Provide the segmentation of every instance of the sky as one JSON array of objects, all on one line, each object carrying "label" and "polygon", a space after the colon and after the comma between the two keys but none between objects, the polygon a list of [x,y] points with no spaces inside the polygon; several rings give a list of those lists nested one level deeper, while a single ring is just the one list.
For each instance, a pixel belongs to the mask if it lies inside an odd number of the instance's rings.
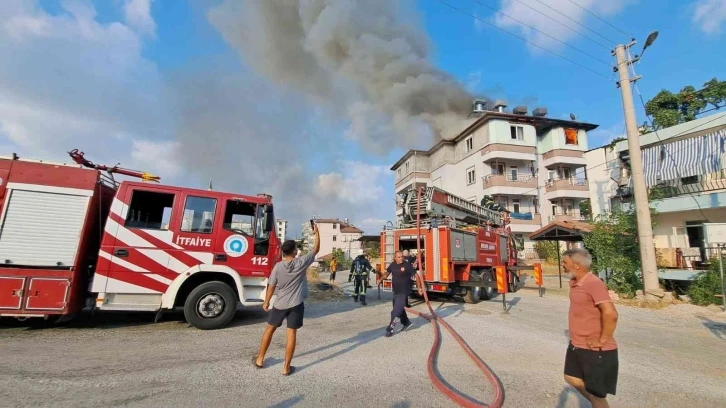
[{"label": "sky", "polygon": [[[713,77],[724,76],[726,40],[726,0],[657,1],[653,0],[426,0],[247,1],[217,0],[4,0],[0,2],[0,153],[49,160],[67,160],[66,152],[77,147],[95,162],[154,172],[166,184],[206,188],[211,178],[214,189],[253,195],[262,192],[272,194],[277,216],[289,220],[293,237],[311,216],[347,218],[370,234],[377,234],[385,221],[395,219],[393,175],[389,169],[409,148],[429,148],[437,136],[457,127],[457,120],[475,97],[506,99],[510,106],[547,107],[550,117],[566,118],[573,112],[579,120],[600,125],[589,136],[592,149],[624,134],[622,104],[612,68],[612,45],[637,40],[632,52],[638,55],[649,32],[659,30],[658,39],[634,68],[640,78],[636,87],[646,101],[662,89],[677,91],[688,84],[698,87]],[[646,120],[636,92],[638,123]]]}]

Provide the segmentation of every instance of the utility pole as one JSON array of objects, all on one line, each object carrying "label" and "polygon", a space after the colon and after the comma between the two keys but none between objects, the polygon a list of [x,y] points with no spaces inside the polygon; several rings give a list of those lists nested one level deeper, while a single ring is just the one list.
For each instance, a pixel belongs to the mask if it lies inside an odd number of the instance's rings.
[{"label": "utility pole", "polygon": [[[636,212],[638,236],[640,247],[641,267],[646,298],[661,297],[663,292],[659,286],[658,275],[647,189],[644,178],[639,135],[632,93],[631,82],[637,81],[640,77],[630,78],[629,65],[640,59],[638,56],[634,61],[629,60],[626,51],[636,43],[633,39],[628,45],[620,44],[616,46],[614,53],[617,60],[617,70],[619,75],[618,86],[621,92],[627,135],[633,185],[634,190],[633,194]],[[655,39],[650,37],[646,43],[646,48]]]}]

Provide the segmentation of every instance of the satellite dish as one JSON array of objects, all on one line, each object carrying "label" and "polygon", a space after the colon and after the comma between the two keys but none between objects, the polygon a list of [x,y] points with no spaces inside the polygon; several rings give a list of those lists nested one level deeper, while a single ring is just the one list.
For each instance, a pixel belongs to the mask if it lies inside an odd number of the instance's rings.
[{"label": "satellite dish", "polygon": [[576,116],[572,113],[570,113],[570,116],[569,114],[571,120],[574,120],[572,121],[576,120]]}]

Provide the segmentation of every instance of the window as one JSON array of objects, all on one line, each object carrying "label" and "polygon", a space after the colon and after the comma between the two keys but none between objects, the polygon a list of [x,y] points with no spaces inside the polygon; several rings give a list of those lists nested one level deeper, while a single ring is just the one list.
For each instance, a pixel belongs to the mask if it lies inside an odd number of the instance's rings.
[{"label": "window", "polygon": [[333,223],[333,229],[337,229],[338,224],[337,223]]},{"label": "window", "polygon": [[497,163],[496,166],[496,174],[499,175],[504,175],[505,169],[505,165],[502,163]]},{"label": "window", "polygon": [[565,205],[564,214],[569,215],[573,215],[574,213],[574,201],[570,200],[565,200],[564,203]]},{"label": "window", "polygon": [[565,144],[568,145],[578,145],[578,130],[576,129],[570,128],[566,128],[565,130],[564,128],[565,138]]},{"label": "window", "polygon": [[557,205],[552,205],[552,214],[553,216],[557,215]]},{"label": "window", "polygon": [[[260,241],[264,241],[269,239],[270,231],[265,231],[265,217],[266,213],[267,205],[259,205],[257,207],[256,234],[257,242],[255,246],[255,255],[262,255],[267,254],[267,249],[269,246],[269,241],[261,246],[259,244]],[[273,217],[272,212],[268,216]]]},{"label": "window", "polygon": [[510,126],[510,130],[511,140],[523,140],[523,127],[521,126]]},{"label": "window", "polygon": [[510,170],[511,178],[512,181],[516,181],[518,178],[518,167],[516,166],[510,166]]},{"label": "window", "polygon": [[475,170],[476,169],[472,168],[468,170],[467,171],[467,184],[469,185],[474,183],[475,181]]},{"label": "window", "polygon": [[335,235],[332,236],[334,242],[337,241],[337,236]]},{"label": "window", "polygon": [[537,198],[533,198],[532,203],[533,208],[534,206],[534,214],[539,214],[539,205],[538,200]]},{"label": "window", "polygon": [[520,199],[512,199],[512,212],[516,213],[520,213]]},{"label": "window", "polygon": [[474,138],[470,137],[466,139],[466,152],[469,152],[473,150],[473,139]]},{"label": "window", "polygon": [[405,173],[408,174],[409,172],[409,162],[406,162],[405,165]]},{"label": "window", "polygon": [[132,192],[132,197],[127,216],[125,222],[125,226],[131,228],[137,228],[161,230],[168,230],[171,217],[175,194],[137,190]]},{"label": "window", "polygon": [[397,177],[400,178],[401,178],[401,169],[397,169]]},{"label": "window", "polygon": [[563,179],[570,179],[571,177],[571,169],[567,168],[563,168],[562,171],[563,171],[562,176],[563,174]]},{"label": "window", "polygon": [[228,200],[226,204],[223,228],[231,231],[249,236],[253,235],[256,210],[255,205],[250,203],[244,202],[237,200]]},{"label": "window", "polygon": [[191,196],[187,196],[182,218],[181,229],[182,232],[204,233],[211,233],[212,231],[216,205],[216,199]]}]

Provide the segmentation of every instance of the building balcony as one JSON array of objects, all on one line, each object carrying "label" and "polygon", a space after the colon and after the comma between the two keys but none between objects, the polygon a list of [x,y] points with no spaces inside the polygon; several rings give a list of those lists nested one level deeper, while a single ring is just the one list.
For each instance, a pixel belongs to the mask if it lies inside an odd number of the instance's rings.
[{"label": "building balcony", "polygon": [[537,157],[536,147],[532,146],[513,145],[505,144],[495,143],[486,146],[481,150],[482,160],[485,162],[498,159],[517,160],[528,162],[536,161]]},{"label": "building balcony", "polygon": [[555,149],[543,154],[542,157],[542,165],[549,170],[560,166],[565,166],[573,168],[585,167],[587,164],[583,151],[562,149]]},{"label": "building balcony", "polygon": [[510,224],[515,225],[541,225],[541,214],[534,214],[530,212],[524,213],[515,213],[513,212],[509,214],[510,218]]},{"label": "building balcony", "polygon": [[586,199],[590,197],[589,192],[589,185],[588,180],[577,178],[570,178],[566,179],[551,179],[546,181],[545,186],[545,199],[550,200],[561,198],[579,198]]},{"label": "building balcony", "polygon": [[483,177],[483,187],[485,195],[522,195],[537,196],[537,178],[529,174],[519,174],[515,176],[510,174],[504,175],[488,175]]},{"label": "building balcony", "polygon": [[548,222],[563,221],[580,221],[582,222],[589,221],[588,217],[582,215],[576,212],[568,214],[560,214],[550,215],[548,218]]},{"label": "building balcony", "polygon": [[541,228],[541,214],[534,214],[530,212],[525,213],[510,213],[509,218],[510,221],[509,226],[512,231],[516,233],[530,233],[535,231]]}]

